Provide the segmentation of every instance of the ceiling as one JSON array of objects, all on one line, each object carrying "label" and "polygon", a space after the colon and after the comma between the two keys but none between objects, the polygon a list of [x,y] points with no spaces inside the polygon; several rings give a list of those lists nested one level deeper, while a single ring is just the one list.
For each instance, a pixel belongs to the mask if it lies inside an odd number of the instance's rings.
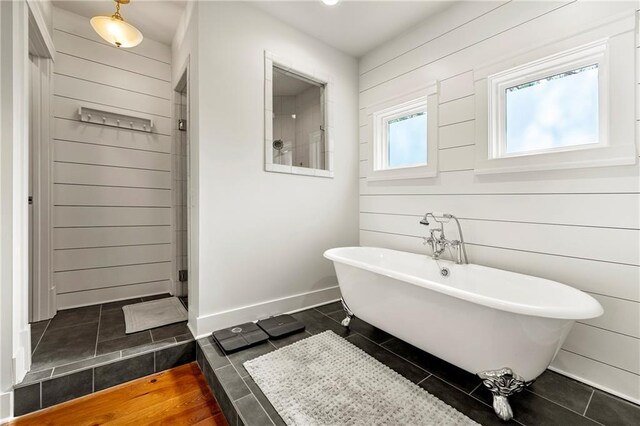
[{"label": "ceiling", "polygon": [[[404,32],[421,21],[449,7],[454,2],[442,0],[403,1],[399,0],[373,1],[343,0],[335,6],[328,7],[319,0],[263,0],[246,2],[293,27],[338,49],[352,56],[359,57],[388,40]],[[170,45],[182,14],[187,0],[132,0],[130,4],[122,6],[121,13],[125,20],[137,27],[145,37]],[[89,18],[98,15],[112,15],[115,9],[114,0],[53,0],[53,5]]]},{"label": "ceiling", "polygon": [[325,5],[319,0],[301,1],[253,1],[249,3],[278,19],[352,56],[359,57],[388,40],[404,32],[428,17],[448,8],[454,2],[429,0],[415,1],[369,1],[343,0],[335,6],[330,7]]},{"label": "ceiling", "polygon": [[[142,32],[143,36],[165,44],[170,45],[187,1],[179,0],[170,1],[156,0],[132,0],[129,4],[121,6],[121,14],[125,20],[135,26]],[[103,0],[65,1],[53,0],[54,6],[90,18],[97,15],[112,15],[115,10],[115,2],[111,0]]]}]

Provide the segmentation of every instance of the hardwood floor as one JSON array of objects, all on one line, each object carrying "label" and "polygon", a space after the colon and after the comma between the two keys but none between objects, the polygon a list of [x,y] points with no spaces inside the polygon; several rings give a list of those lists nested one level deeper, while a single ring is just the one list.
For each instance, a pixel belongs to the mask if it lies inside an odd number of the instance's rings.
[{"label": "hardwood floor", "polygon": [[211,393],[196,363],[191,363],[124,384],[21,417],[2,426],[49,425],[59,426],[102,425],[205,425],[228,426],[217,402]]}]

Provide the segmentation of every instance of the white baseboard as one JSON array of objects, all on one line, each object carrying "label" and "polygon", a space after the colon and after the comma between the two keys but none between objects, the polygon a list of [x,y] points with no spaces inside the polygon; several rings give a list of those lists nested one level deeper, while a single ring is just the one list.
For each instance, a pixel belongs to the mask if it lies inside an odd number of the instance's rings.
[{"label": "white baseboard", "polygon": [[198,317],[196,326],[197,332],[197,339],[205,337],[214,331],[234,325],[266,318],[271,316],[298,311],[306,309],[334,301],[341,297],[339,288],[336,284],[336,286],[263,302],[238,308],[212,314]]},{"label": "white baseboard", "polygon": [[639,400],[628,395],[615,390],[579,376],[565,371],[559,368],[553,366],[549,366],[548,369],[565,376],[585,384],[602,391],[616,396],[627,401],[629,401],[635,404],[640,405],[640,400]]},{"label": "white baseboard", "polygon": [[13,419],[13,409],[12,405],[13,399],[13,392],[7,392],[3,393],[0,393],[0,425]]}]

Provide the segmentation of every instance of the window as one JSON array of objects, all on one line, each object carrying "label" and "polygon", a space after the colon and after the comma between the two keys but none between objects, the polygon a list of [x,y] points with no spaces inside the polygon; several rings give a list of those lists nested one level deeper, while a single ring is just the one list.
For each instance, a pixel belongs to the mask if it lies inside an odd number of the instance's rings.
[{"label": "window", "polygon": [[425,95],[423,91],[376,106],[371,113],[372,132],[371,137],[370,168],[367,178],[372,179],[396,179],[420,177],[427,177],[435,175],[437,155],[436,137],[437,131],[437,102],[434,85],[431,95]]},{"label": "window", "polygon": [[333,153],[334,149],[333,132],[333,78],[321,72],[313,65],[300,60],[293,67],[293,60],[264,51],[264,147],[265,151],[264,170],[270,172],[329,178],[333,178]]},{"label": "window", "polygon": [[[633,71],[624,66],[613,69],[610,65],[612,52],[616,52],[615,63],[623,63],[620,46],[631,41],[618,39],[616,49],[610,49],[611,40],[603,40],[534,60],[536,52],[532,51],[520,58],[507,61],[502,71],[490,73],[501,68],[500,64],[474,71],[476,84],[476,173],[488,173],[602,166],[635,162],[635,147],[633,139],[633,123],[620,115],[609,114],[609,107],[615,101],[617,105],[626,104],[633,108],[633,97],[621,91],[622,81],[633,80]],[[619,126],[613,134],[629,134],[629,139],[617,137],[612,140],[609,130],[615,125]],[[614,81],[616,90],[614,99],[610,87]],[[486,116],[487,127],[481,125]],[[520,61],[520,66],[512,66]]]},{"label": "window", "polygon": [[381,141],[383,153],[378,169],[390,169],[402,167],[407,167],[418,166],[427,164],[427,124],[426,99],[410,111],[401,111],[387,117],[382,118],[384,129],[383,140]]},{"label": "window", "polygon": [[599,143],[598,63],[505,88],[505,144],[498,156],[516,155]]}]

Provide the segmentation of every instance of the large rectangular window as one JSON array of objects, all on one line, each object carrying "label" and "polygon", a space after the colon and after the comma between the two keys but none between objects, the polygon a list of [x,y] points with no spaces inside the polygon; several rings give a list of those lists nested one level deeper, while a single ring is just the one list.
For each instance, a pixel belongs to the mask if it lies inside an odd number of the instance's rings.
[{"label": "large rectangular window", "polygon": [[[630,31],[606,38],[595,30],[580,35],[580,40],[591,38],[595,41],[559,51],[555,44],[528,51],[516,56],[474,70],[476,134],[474,169],[476,174],[525,172],[635,164],[637,160],[635,126],[635,92],[631,90],[636,80],[633,56],[636,49],[634,33]],[[558,43],[567,46],[578,40],[571,38]]]},{"label": "large rectangular window", "polygon": [[504,98],[506,138],[504,154],[509,155],[539,152],[599,143],[599,89],[598,64],[593,64],[529,81],[506,88]]}]

